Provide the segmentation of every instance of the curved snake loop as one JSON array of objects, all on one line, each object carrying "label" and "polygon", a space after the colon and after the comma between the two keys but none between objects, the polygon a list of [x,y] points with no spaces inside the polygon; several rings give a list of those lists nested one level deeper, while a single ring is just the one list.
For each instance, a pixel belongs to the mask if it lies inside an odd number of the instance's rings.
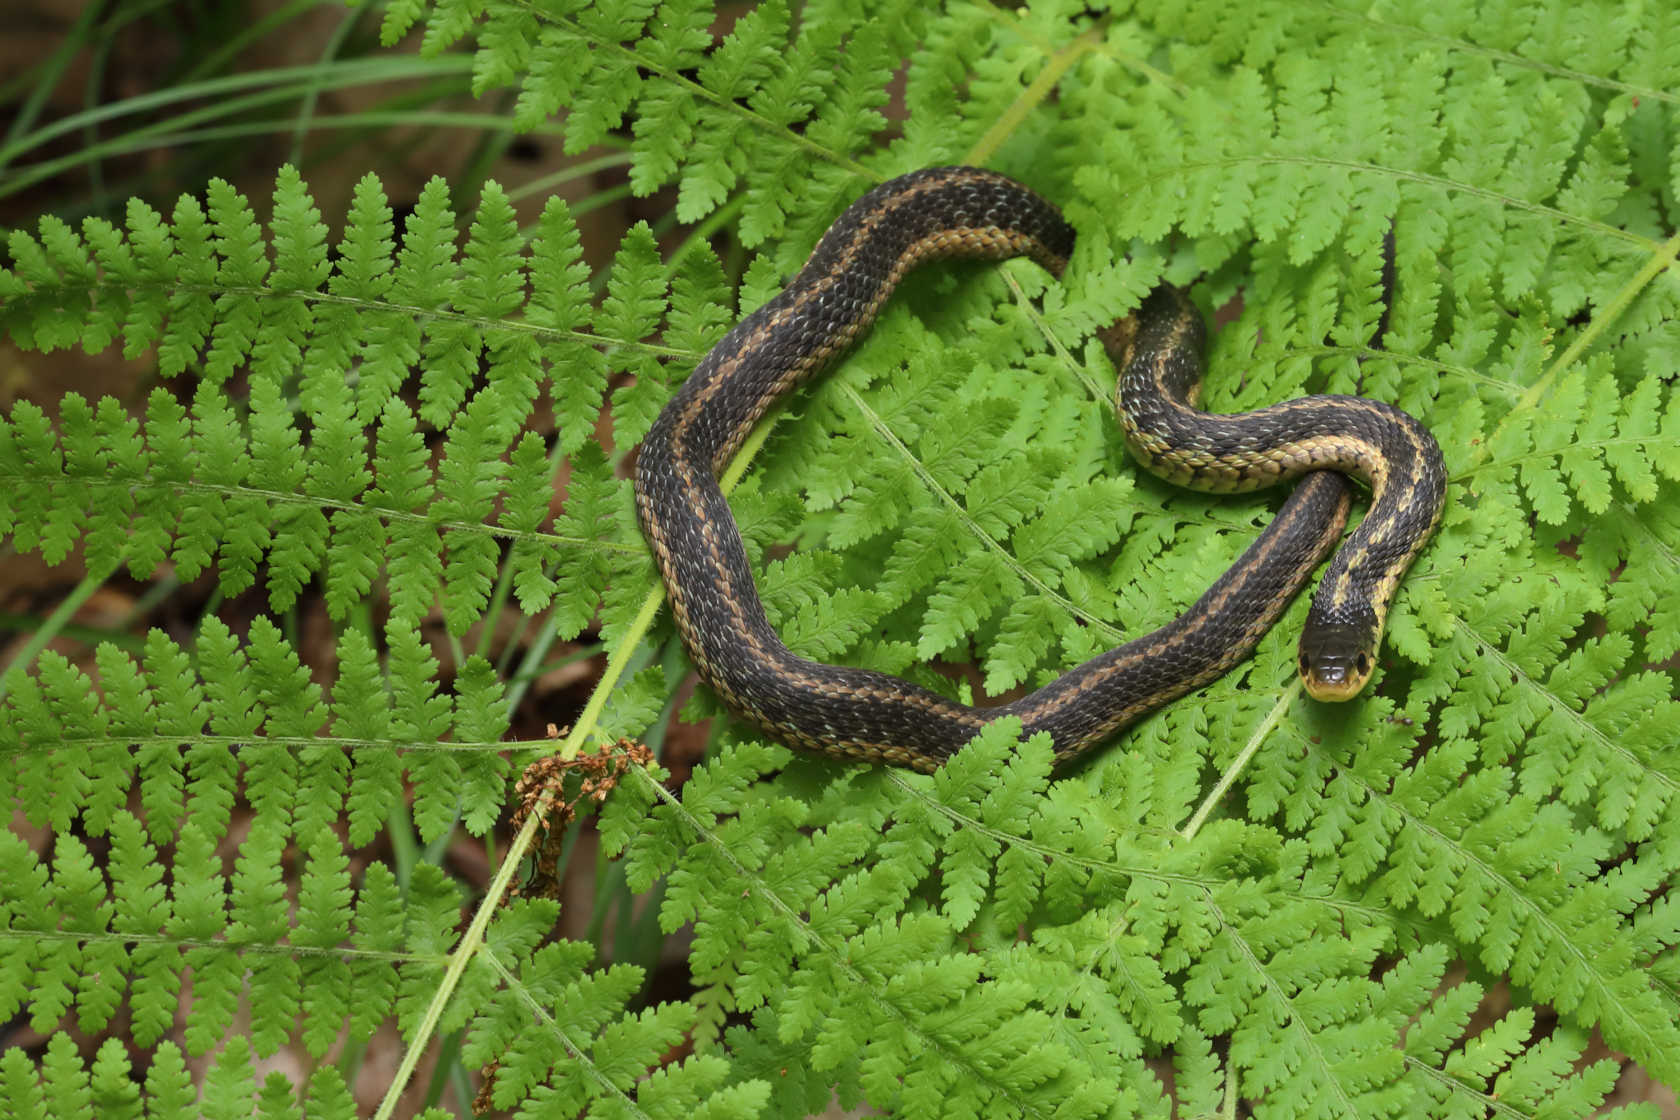
[{"label": "curved snake loop", "polygon": [[1059,277],[1073,248],[1074,233],[1056,207],[1002,174],[952,166],[915,172],[881,185],[857,200],[827,231],[800,272],[777,296],[741,321],[702,361],[659,416],[639,451],[635,483],[638,515],[670,596],[677,628],[702,677],[735,710],[786,742],[826,753],[932,770],[999,715],[1018,715],[1026,733],[1049,731],[1059,762],[1088,751],[1143,715],[1223,674],[1247,656],[1340,538],[1350,503],[1349,474],[1371,487],[1371,508],[1331,561],[1314,597],[1301,640],[1300,668],[1309,693],[1322,699],[1351,698],[1369,679],[1395,585],[1440,518],[1446,472],[1434,440],[1419,422],[1392,406],[1358,397],[1315,395],[1236,415],[1211,415],[1194,407],[1205,335],[1201,319],[1182,292],[1162,286],[1129,318],[1099,334],[1120,370],[1115,399],[1127,444],[1146,467],[1178,483],[1219,492],[1253,489],[1305,475],[1269,526],[1196,603],[1163,627],[1091,659],[1021,699],[988,709],[967,706],[887,674],[809,661],[788,651],[764,616],[740,534],[716,479],[759,418],[782,396],[825,367],[866,330],[907,269],[943,257],[1004,258],[1025,254]]}]

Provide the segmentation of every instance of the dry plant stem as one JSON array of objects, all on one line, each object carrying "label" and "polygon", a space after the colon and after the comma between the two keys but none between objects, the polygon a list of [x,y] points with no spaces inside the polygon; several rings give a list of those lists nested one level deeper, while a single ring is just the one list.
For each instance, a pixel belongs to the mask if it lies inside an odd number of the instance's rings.
[{"label": "dry plant stem", "polygon": [[[508,891],[514,875],[529,852],[539,828],[540,816],[533,812],[511,842],[467,930],[451,954],[445,972],[403,1056],[402,1061],[374,1115],[374,1120],[389,1120],[433,1033],[468,964],[483,945],[485,932]],[[583,744],[594,731],[605,704],[665,600],[664,586],[655,584],[608,661],[601,678],[579,718],[555,754],[565,761],[576,757]],[[734,490],[775,423],[773,416],[762,423],[747,440],[720,482],[726,494]]]},{"label": "dry plant stem", "polygon": [[[538,815],[532,814],[514,837],[467,930],[451,955],[444,975],[421,1020],[386,1093],[374,1115],[374,1120],[390,1120],[396,1105],[467,966],[481,946],[490,921],[509,889],[514,873],[529,852],[538,829]],[[621,639],[581,715],[555,754],[563,760],[572,760],[593,732],[608,698],[665,600],[664,586],[655,584]],[[964,163],[981,163],[1049,92],[1070,67],[1099,41],[1100,34],[1094,28],[1051,57],[1038,77],[965,157]],[[777,420],[774,413],[754,429],[719,481],[726,496],[741,480]]]}]

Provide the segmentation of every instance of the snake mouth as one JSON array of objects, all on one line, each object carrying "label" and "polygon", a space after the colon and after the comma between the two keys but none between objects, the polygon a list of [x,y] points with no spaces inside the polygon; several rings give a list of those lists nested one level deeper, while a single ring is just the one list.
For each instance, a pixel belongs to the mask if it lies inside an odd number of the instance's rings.
[{"label": "snake mouth", "polygon": [[1323,702],[1344,702],[1357,696],[1368,682],[1375,668],[1374,659],[1366,645],[1363,628],[1348,626],[1329,626],[1310,636],[1303,633],[1298,665],[1302,682],[1309,696]]},{"label": "snake mouth", "polygon": [[1302,674],[1303,683],[1307,692],[1313,699],[1323,702],[1344,702],[1352,699],[1360,693],[1369,679],[1369,670],[1363,674],[1344,672],[1338,669],[1330,670],[1320,666]]}]

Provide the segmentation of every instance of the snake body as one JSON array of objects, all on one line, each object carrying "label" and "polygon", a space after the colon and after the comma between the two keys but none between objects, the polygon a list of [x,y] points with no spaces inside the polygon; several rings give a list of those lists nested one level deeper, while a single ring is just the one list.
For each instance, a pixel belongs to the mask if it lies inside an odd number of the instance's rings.
[{"label": "snake body", "polygon": [[931,771],[999,715],[1019,716],[1025,732],[1049,731],[1058,762],[1082,754],[1149,712],[1221,675],[1248,655],[1341,537],[1351,498],[1345,473],[1364,479],[1373,491],[1370,510],[1332,562],[1315,598],[1302,639],[1302,674],[1310,692],[1334,700],[1355,694],[1369,676],[1393,589],[1436,523],[1444,494],[1444,466],[1429,432],[1397,408],[1355,397],[1308,397],[1237,416],[1213,416],[1194,408],[1204,334],[1200,317],[1182,294],[1165,286],[1102,337],[1121,372],[1115,397],[1128,444],[1147,467],[1176,481],[1211,490],[1251,489],[1305,474],[1270,525],[1194,605],[1163,627],[1094,658],[1019,700],[986,709],[967,706],[888,674],[809,661],[787,650],[764,614],[739,531],[716,479],[756,422],[777,400],[830,363],[867,328],[906,271],[924,261],[949,257],[1001,259],[1025,254],[1059,277],[1073,248],[1074,233],[1055,206],[1012,179],[981,169],[951,166],[910,173],[871,190],[842,213],[786,288],[739,323],[706,355],[655,421],[639,452],[635,481],[638,515],[670,597],[675,623],[701,677],[735,710],[785,742],[826,753]]}]

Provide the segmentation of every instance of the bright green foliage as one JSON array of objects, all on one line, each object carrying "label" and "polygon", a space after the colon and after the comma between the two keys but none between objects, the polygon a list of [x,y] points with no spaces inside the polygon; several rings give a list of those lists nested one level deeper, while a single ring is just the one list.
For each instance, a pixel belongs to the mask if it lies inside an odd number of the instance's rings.
[{"label": "bright green foliage", "polygon": [[[202,245],[208,270],[201,275],[186,262],[188,244],[201,228],[196,202],[183,200],[174,226],[136,205],[127,240],[90,221],[94,257],[49,222],[42,232],[80,259],[59,264],[55,279],[21,266],[6,284],[33,279],[33,289],[4,306],[4,321],[21,343],[62,345],[63,285],[84,274],[92,284],[78,298],[101,307],[79,336],[86,346],[103,346],[115,320],[134,351],[163,336],[180,364],[196,356],[222,371],[201,383],[187,412],[165,390],[154,391],[144,419],[128,420],[112,400],[95,406],[67,394],[56,428],[32,405],[22,404],[0,425],[0,472],[31,482],[0,497],[0,524],[21,547],[57,563],[79,542],[101,570],[123,564],[142,579],[170,556],[188,578],[213,565],[229,595],[246,589],[264,560],[271,603],[284,610],[309,580],[321,578],[335,617],[367,598],[383,573],[400,617],[417,618],[442,595],[454,627],[463,632],[484,608],[502,541],[523,542],[526,570],[563,562],[567,552],[633,559],[631,543],[597,538],[564,540],[535,529],[492,526],[495,504],[511,492],[504,464],[535,399],[540,373],[533,334],[511,322],[493,333],[475,324],[505,318],[525,297],[520,275],[496,276],[490,263],[513,253],[511,214],[498,192],[487,193],[454,282],[453,214],[441,182],[427,186],[393,268],[389,210],[372,181],[363,181],[341,247],[340,269],[321,320],[287,311],[314,305],[286,293],[318,290],[326,264],[293,261],[299,242],[325,236],[295,174],[286,171],[276,186],[275,221],[302,225],[273,227],[273,250],[280,263],[262,301],[241,290],[198,312],[198,289],[146,304],[129,299],[121,270],[99,272],[94,263],[144,241],[174,245],[164,264],[179,271],[142,277],[148,285],[263,286],[249,243],[258,234],[245,200],[218,185],[212,194],[222,239]],[[251,380],[243,422],[217,386],[238,361],[247,361]],[[428,468],[419,425],[440,425],[448,431],[443,462]],[[390,395],[415,362],[425,370],[416,411]],[[538,461],[513,481],[528,512],[541,500]],[[556,590],[528,578],[521,584],[528,609],[545,607]],[[488,354],[489,382],[466,399],[481,346]],[[42,245],[14,236],[19,265],[36,259]],[[416,317],[414,310],[448,302],[458,287],[457,310]],[[658,328],[655,318],[635,324],[644,335]],[[377,417],[377,438],[370,440],[363,425]],[[573,384],[556,382],[555,395],[571,395]],[[356,362],[362,378],[344,376]]]},{"label": "bright green foliage", "polygon": [[[48,217],[8,237],[0,325],[23,352],[120,347],[172,381],[127,400],[20,402],[0,417],[0,547],[107,576],[207,578],[234,608],[124,648],[48,650],[0,678],[0,787],[26,823],[0,838],[0,1014],[52,1035],[39,1059],[0,1053],[0,1116],[352,1116],[339,1054],[393,1024],[417,1047],[457,1031],[466,1064],[494,1063],[493,1104],[522,1116],[805,1116],[838,1101],[904,1116],[1566,1117],[1594,1114],[1627,1063],[1680,1086],[1680,701],[1680,269],[1680,18],[1665,4],[1146,2],[1128,8],[768,2],[721,17],[705,0],[406,0],[385,6],[385,40],[419,28],[425,53],[470,50],[479,92],[509,89],[519,125],[558,124],[571,151],[626,143],[636,192],[671,186],[688,242],[638,223],[594,273],[572,208],[551,199],[526,229],[506,191],[489,183],[468,212],[442,178],[425,184],[402,227],[371,174],[330,220],[291,167],[259,206],[218,180],[161,212],[134,200],[122,225]],[[534,621],[521,640],[599,636],[615,674],[593,736],[657,740],[689,672],[668,620],[638,629],[656,580],[634,518],[626,457],[699,356],[788,277],[845,203],[894,173],[977,157],[1062,203],[1080,239],[1060,282],[1030,264],[931,267],[909,281],[842,366],[795,397],[732,499],[770,618],[800,654],[895,672],[952,695],[1028,688],[1181,612],[1253,538],[1278,497],[1208,498],[1143,477],[1125,455],[1107,401],[1114,371],[1092,337],[1166,277],[1217,310],[1204,401],[1233,411],[1308,392],[1364,392],[1414,411],[1438,435],[1452,476],[1444,524],[1401,588],[1374,692],[1334,709],[1302,700],[1291,667],[1300,604],[1246,664],[1065,774],[999,722],[933,777],[802,756],[719,719],[713,756],[675,788],[658,769],[625,772],[596,824],[619,863],[600,878],[590,942],[553,939],[554,903],[493,895],[452,990],[443,977],[484,888],[450,879],[440,855],[503,819],[519,769],[548,744],[506,741],[528,675],[505,643],[511,603]],[[679,935],[693,989],[649,991]],[[257,1070],[298,1047],[315,1071],[297,1082]],[[153,1055],[138,1078],[116,1031]],[[704,689],[679,714],[724,714]],[[978,669],[955,685],[935,661]]]},{"label": "bright green foliage", "polygon": [[8,1050],[0,1060],[0,1104],[8,1116],[77,1119],[81,1117],[124,1118],[199,1116],[214,1118],[304,1116],[350,1120],[357,1112],[338,1071],[329,1066],[316,1071],[307,1084],[294,1089],[282,1074],[272,1072],[259,1087],[244,1043],[236,1038],[210,1067],[201,1093],[194,1090],[180,1051],[167,1041],[151,1055],[142,1081],[118,1039],[108,1039],[84,1066],[67,1034],[53,1037],[40,1070],[31,1070],[19,1050]]},{"label": "bright green foliage", "polygon": [[643,986],[643,970],[631,964],[586,973],[591,954],[588,945],[560,941],[536,948],[555,921],[557,906],[542,902],[505,913],[489,938],[485,953],[500,969],[517,975],[523,999],[483,1003],[469,1026],[465,1057],[474,1065],[498,1060],[492,1100],[507,1109],[526,1101],[518,1115],[564,1115],[684,1117],[703,1099],[707,1116],[755,1116],[769,1094],[763,1080],[729,1085],[730,1063],[715,1056],[695,1056],[664,1066],[639,1085],[642,1074],[685,1038],[695,1014],[687,1004],[661,1004],[627,1015],[626,1006]]}]

